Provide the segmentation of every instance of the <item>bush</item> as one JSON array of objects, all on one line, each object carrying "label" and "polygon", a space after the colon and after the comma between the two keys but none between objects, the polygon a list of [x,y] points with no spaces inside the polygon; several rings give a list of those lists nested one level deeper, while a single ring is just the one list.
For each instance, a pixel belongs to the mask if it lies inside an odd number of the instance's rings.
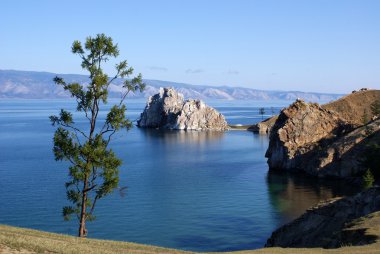
[{"label": "bush", "polygon": [[366,152],[366,154],[364,164],[367,168],[369,168],[375,180],[376,181],[380,180],[380,144],[376,143],[372,143],[368,148]]},{"label": "bush", "polygon": [[367,189],[373,186],[373,185],[375,181],[375,179],[370,169],[369,168],[363,176],[364,187]]}]

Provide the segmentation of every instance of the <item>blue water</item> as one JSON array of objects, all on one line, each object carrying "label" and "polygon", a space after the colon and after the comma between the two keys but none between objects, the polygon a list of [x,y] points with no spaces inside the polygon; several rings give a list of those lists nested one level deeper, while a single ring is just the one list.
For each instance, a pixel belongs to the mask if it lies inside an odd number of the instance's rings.
[{"label": "blue water", "polygon": [[[307,208],[321,200],[339,195],[351,194],[356,191],[338,182],[317,181],[303,176],[299,177],[269,172],[264,155],[268,145],[268,137],[244,131],[212,132],[187,132],[148,130],[134,128],[130,131],[120,133],[115,137],[112,147],[124,163],[120,173],[120,185],[129,187],[124,193],[116,192],[100,200],[95,210],[96,220],[88,223],[89,237],[128,241],[196,251],[222,251],[261,248],[274,229],[303,213]],[[61,215],[62,207],[69,204],[66,199],[64,184],[67,179],[67,164],[55,161],[52,152],[52,140],[54,129],[49,123],[48,116],[58,113],[59,108],[74,109],[76,105],[69,100],[2,100],[0,107],[0,223],[73,235],[77,235],[77,221],[64,222]],[[267,112],[264,118],[271,115],[270,107],[274,107],[276,113],[290,102],[278,102],[268,103],[249,101],[208,101],[223,113],[230,124],[250,124],[260,121],[262,116],[258,114],[258,107],[265,106]],[[129,119],[137,119],[145,104],[139,100],[129,100],[127,104]],[[85,121],[75,113],[79,126]],[[99,116],[104,117],[104,112]]]}]

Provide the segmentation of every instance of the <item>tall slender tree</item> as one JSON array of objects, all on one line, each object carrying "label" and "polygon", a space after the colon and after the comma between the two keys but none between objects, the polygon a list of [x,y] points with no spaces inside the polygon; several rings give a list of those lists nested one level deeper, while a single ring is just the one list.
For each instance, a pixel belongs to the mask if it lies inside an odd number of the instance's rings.
[{"label": "tall slender tree", "polygon": [[[76,111],[83,113],[83,117],[87,120],[85,126],[76,124],[71,113],[61,108],[59,115],[50,116],[52,125],[59,127],[55,130],[53,152],[57,161],[65,160],[70,163],[68,171],[69,179],[66,183],[67,197],[72,204],[63,208],[63,219],[67,220],[75,214],[79,221],[79,228],[78,237],[87,237],[86,221],[95,219],[93,214],[97,201],[113,191],[119,184],[119,168],[122,162],[109,147],[112,136],[121,129],[129,130],[133,125],[125,116],[126,107],[123,103],[129,92],[143,91],[144,87],[141,74],[130,78],[133,73],[133,68],[128,66],[127,61],[122,61],[115,66],[116,74],[111,77],[104,73],[101,66],[111,58],[116,58],[119,54],[118,45],[113,43],[112,38],[100,33],[94,37],[88,37],[83,45],[78,41],[73,42],[71,51],[80,57],[82,68],[89,72],[89,81],[87,85],[82,85],[78,83],[66,83],[63,78],[56,76],[54,80],[55,84],[63,87],[76,101]],[[124,90],[118,103],[111,108],[104,119],[99,119],[99,111],[107,102],[109,85],[118,78],[124,78],[123,85]]]},{"label": "tall slender tree", "polygon": [[259,113],[262,117],[262,120],[265,113],[265,108],[264,107],[260,107],[259,109]]}]

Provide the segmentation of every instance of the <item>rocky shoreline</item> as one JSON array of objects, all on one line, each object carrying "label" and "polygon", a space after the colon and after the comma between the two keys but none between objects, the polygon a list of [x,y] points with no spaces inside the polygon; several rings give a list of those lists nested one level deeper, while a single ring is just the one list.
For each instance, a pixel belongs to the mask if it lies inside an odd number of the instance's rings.
[{"label": "rocky shoreline", "polygon": [[[359,179],[361,184],[364,174],[368,169],[365,159],[371,144],[380,144],[380,120],[373,110],[369,113],[374,102],[380,102],[380,90],[364,90],[347,96],[339,100],[322,106],[298,100],[282,111],[269,131],[269,145],[266,155],[270,168],[279,171],[286,171],[299,172],[318,177],[340,178],[346,180]],[[380,187],[373,187],[354,196],[325,201],[309,209],[297,219],[281,227],[272,233],[271,237],[267,240],[266,247],[284,247],[307,248],[317,247],[330,248],[339,248],[343,246],[353,246],[377,243],[380,236]]]},{"label": "rocky shoreline", "polygon": [[[315,206],[309,209],[299,218],[281,227],[272,233],[272,236],[267,240],[266,247],[294,247],[298,248],[305,247],[310,248],[314,247],[333,248],[337,248],[348,245],[352,246],[369,244],[373,243],[377,240],[378,236],[369,234],[364,227],[357,227],[359,221],[356,220],[361,218],[361,222],[372,217],[380,218],[380,213],[375,213],[380,210],[380,187],[374,187],[352,197],[340,198],[326,201]],[[380,219],[371,225],[374,227],[379,227]]]}]

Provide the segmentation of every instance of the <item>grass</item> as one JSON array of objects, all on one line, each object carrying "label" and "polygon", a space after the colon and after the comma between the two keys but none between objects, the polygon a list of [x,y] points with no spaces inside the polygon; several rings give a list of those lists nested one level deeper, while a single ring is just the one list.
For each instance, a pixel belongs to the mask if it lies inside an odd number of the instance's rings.
[{"label": "grass", "polygon": [[247,130],[253,125],[229,125],[230,130]]},{"label": "grass", "polygon": [[[65,235],[45,232],[34,230],[1,225],[0,226],[0,245],[4,250],[4,246],[8,247],[8,251],[15,250],[26,252],[26,251],[38,253],[117,253],[187,253],[182,251],[146,245],[125,242],[102,240],[92,239],[88,238],[86,239]],[[0,254],[1,253],[1,247],[0,248]]]},{"label": "grass", "polygon": [[[126,242],[91,239],[83,239],[71,236],[15,227],[0,225],[0,253],[95,253],[165,253],[169,254],[176,253],[193,253],[179,250]],[[355,246],[343,245],[344,247],[338,249],[304,248],[265,248],[256,250],[238,251],[229,253],[238,254],[296,254],[300,253],[311,254],[329,253],[348,254],[379,253],[380,249],[380,242],[376,241],[374,244],[362,246]],[[379,236],[380,234],[380,212],[378,212],[354,221],[351,227],[356,229],[359,228],[364,228],[369,234]]]},{"label": "grass", "polygon": [[380,90],[368,90],[366,91],[359,91],[345,96],[335,101],[322,105],[323,108],[337,112],[340,116],[349,121],[355,123],[359,125],[363,125],[363,118],[366,113],[369,121],[373,115],[371,111],[371,104],[380,99]]}]

